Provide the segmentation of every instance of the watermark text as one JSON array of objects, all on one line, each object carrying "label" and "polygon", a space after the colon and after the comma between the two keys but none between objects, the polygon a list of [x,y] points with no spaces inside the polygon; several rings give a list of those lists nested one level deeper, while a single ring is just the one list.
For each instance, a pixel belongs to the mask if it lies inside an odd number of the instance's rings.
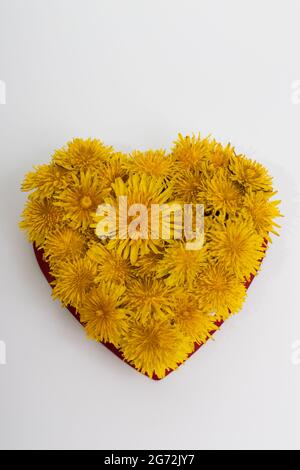
[{"label": "watermark text", "polygon": [[6,365],[6,343],[4,341],[0,341],[0,365]]},{"label": "watermark text", "polygon": [[291,85],[291,100],[292,104],[297,105],[299,105],[300,103],[300,79],[296,80],[294,80]]},{"label": "watermark text", "polygon": [[292,346],[291,363],[294,365],[300,365],[300,340],[298,340],[293,342]]},{"label": "watermark text", "polygon": [[118,199],[118,206],[116,207],[109,204],[102,204],[98,207],[96,215],[97,219],[96,230],[96,234],[99,239],[138,240],[172,240],[184,240],[186,250],[200,250],[204,244],[204,206],[201,204],[180,204],[176,203],[164,204],[152,204],[148,207],[140,203],[130,204],[129,206],[127,196],[120,196]]},{"label": "watermark text", "polygon": [[5,105],[6,103],[6,83],[4,81],[0,80],[0,105]]}]

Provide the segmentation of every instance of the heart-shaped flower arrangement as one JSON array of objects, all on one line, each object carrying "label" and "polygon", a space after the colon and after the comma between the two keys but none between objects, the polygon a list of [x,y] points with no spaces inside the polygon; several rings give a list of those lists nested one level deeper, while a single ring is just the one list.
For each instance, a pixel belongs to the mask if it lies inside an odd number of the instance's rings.
[{"label": "heart-shaped flower arrangement", "polygon": [[[211,138],[184,137],[180,135],[169,154],[162,150],[136,151],[129,155],[118,152],[99,141],[75,139],[64,148],[55,152],[50,164],[38,166],[24,178],[22,190],[31,192],[23,214],[21,225],[34,245],[39,264],[53,287],[53,297],[59,299],[77,318],[85,328],[89,337],[103,343],[125,361],[151,378],[160,379],[179,366],[196,350],[203,345],[227,318],[241,309],[249,284],[258,271],[272,233],[277,225],[273,219],[280,216],[279,201],[273,200],[272,179],[262,165],[236,153],[231,145],[223,146]],[[126,217],[136,224],[135,236],[112,235],[109,227],[99,235],[97,229],[104,216],[99,216],[98,206],[112,207],[116,222],[121,218],[119,200],[125,197],[130,207],[139,204],[146,208],[147,229],[153,207],[204,207],[205,241],[197,248],[187,249],[187,231],[175,239],[175,216],[168,218],[173,221],[169,237],[142,236],[141,221],[128,211]]]}]

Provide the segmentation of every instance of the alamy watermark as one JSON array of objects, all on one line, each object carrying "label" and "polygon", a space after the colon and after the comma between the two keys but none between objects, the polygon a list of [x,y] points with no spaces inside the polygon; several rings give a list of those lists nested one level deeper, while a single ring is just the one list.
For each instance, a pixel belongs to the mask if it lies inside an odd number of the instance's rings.
[{"label": "alamy watermark", "polygon": [[297,105],[299,105],[300,103],[300,79],[296,80],[294,80],[291,84],[291,100],[292,104]]},{"label": "alamy watermark", "polygon": [[4,81],[0,80],[0,104],[1,104],[5,105],[6,103],[6,83]]},{"label": "alamy watermark", "polygon": [[4,341],[0,341],[0,365],[6,365],[6,343]]},{"label": "alamy watermark", "polygon": [[300,365],[300,340],[298,340],[293,342],[292,346],[291,363],[296,366]]},{"label": "alamy watermark", "polygon": [[101,204],[98,208],[96,213],[97,217],[96,234],[100,239],[137,240],[168,240],[172,239],[185,241],[185,248],[188,250],[200,250],[204,244],[204,206],[201,204],[151,204],[151,208],[139,203],[128,205],[128,200],[127,196],[120,196],[118,199],[118,208],[109,204]]}]

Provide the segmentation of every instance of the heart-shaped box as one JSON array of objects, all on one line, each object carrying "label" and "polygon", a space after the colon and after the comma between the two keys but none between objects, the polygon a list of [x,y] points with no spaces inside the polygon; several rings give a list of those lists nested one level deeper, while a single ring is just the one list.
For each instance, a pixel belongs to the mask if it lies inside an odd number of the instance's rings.
[{"label": "heart-shaped box", "polygon": [[37,261],[53,289],[53,297],[59,299],[85,328],[89,337],[104,344],[120,358],[151,378],[160,380],[180,365],[207,341],[228,317],[240,310],[245,299],[247,289],[258,271],[272,233],[277,225],[273,219],[280,216],[271,177],[262,165],[236,153],[231,145],[223,146],[212,139],[180,135],[169,154],[163,150],[136,151],[129,155],[123,154],[97,140],[73,139],[66,147],[55,152],[50,164],[37,167],[25,177],[22,189],[30,192],[21,223],[34,247]]}]

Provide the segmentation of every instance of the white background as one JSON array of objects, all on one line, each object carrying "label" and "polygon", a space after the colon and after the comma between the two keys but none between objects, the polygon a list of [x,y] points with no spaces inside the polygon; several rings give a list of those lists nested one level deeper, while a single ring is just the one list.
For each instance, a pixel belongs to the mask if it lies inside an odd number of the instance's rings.
[{"label": "white background", "polygon": [[[1,283],[0,339],[7,344],[7,365],[0,365],[0,448],[18,448],[179,449],[300,448],[300,360],[292,345],[300,339],[299,278],[299,152],[300,94],[292,96],[292,85],[300,76],[300,5],[299,0],[208,0],[0,0],[0,79],[6,83],[6,105],[0,105],[0,190],[1,224],[0,239]],[[263,270],[252,286],[242,313],[226,323],[216,337],[176,372],[161,382],[153,382],[124,364],[102,346],[87,340],[83,330],[72,317],[50,298],[50,290],[35,261],[31,249],[17,225],[26,197],[18,191],[23,176],[33,165],[47,162],[52,152],[73,137],[97,137],[123,151],[161,147],[169,149],[178,132],[189,133],[212,134],[221,141],[234,143],[238,152],[243,152],[265,164],[274,176],[285,216],[280,238],[275,240],[263,265]]]}]

